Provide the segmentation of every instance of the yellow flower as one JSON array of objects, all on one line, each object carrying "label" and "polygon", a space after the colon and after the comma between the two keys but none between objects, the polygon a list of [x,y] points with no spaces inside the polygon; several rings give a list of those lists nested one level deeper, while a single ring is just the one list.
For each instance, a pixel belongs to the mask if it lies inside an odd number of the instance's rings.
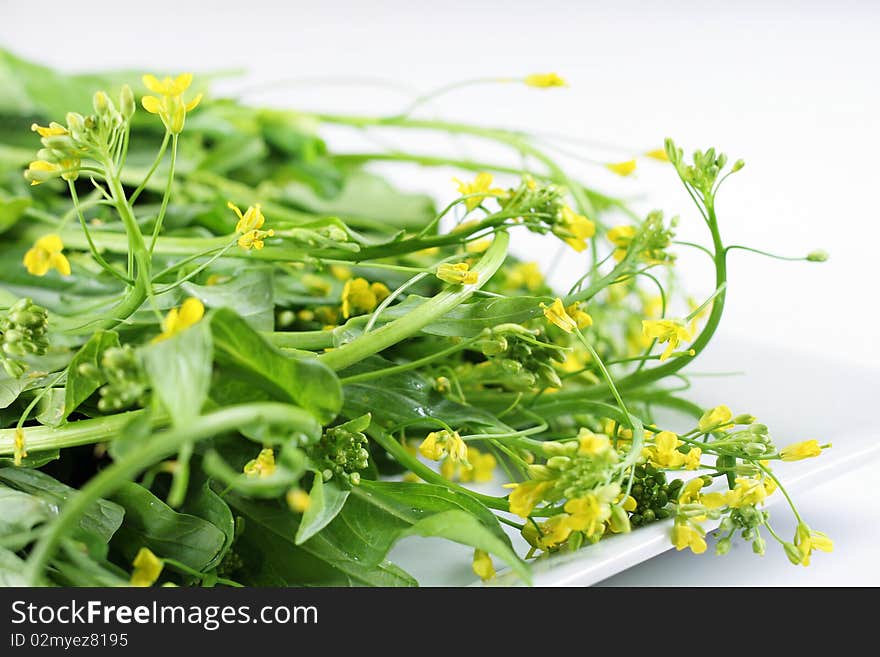
[{"label": "yellow flower", "polygon": [[738,508],[744,506],[753,506],[763,502],[768,495],[768,491],[763,480],[744,477],[737,477],[734,489],[728,492],[726,497],[728,506],[734,508]]},{"label": "yellow flower", "polygon": [[603,434],[595,434],[585,428],[581,428],[578,435],[578,447],[577,454],[579,455],[595,457],[608,452],[611,450],[611,442],[608,436]]},{"label": "yellow flower", "polygon": [[533,293],[544,285],[544,278],[537,263],[533,262],[520,263],[511,268],[506,277],[505,286],[510,289],[515,289],[524,287]]},{"label": "yellow flower", "polygon": [[568,315],[564,306],[560,298],[556,298],[552,305],[546,307],[542,302],[543,313],[546,319],[566,332],[571,333],[577,326],[576,321]]},{"label": "yellow flower", "polygon": [[609,163],[605,165],[607,169],[618,175],[625,177],[631,175],[636,170],[637,164],[635,159],[614,163]]},{"label": "yellow flower", "polygon": [[167,129],[174,134],[179,134],[183,130],[186,114],[196,108],[202,99],[201,93],[188,103],[183,102],[182,94],[190,87],[192,80],[192,74],[182,74],[173,79],[166,76],[161,82],[155,76],[148,74],[142,77],[144,85],[152,92],[157,94],[161,97],[147,96],[142,97],[142,105],[147,112],[159,115]]},{"label": "yellow flower", "polygon": [[29,273],[38,276],[44,276],[52,269],[56,269],[61,275],[68,276],[71,272],[70,264],[63,252],[64,245],[59,235],[51,234],[38,239],[32,248],[27,251],[23,259],[23,263]]},{"label": "yellow flower", "polygon": [[595,235],[595,224],[586,217],[577,213],[568,206],[563,206],[559,216],[559,220],[554,230],[554,234],[560,237],[577,252],[583,252],[587,247],[587,240]]},{"label": "yellow flower", "polygon": [[672,534],[672,542],[676,549],[680,551],[686,548],[690,548],[694,554],[700,554],[706,551],[707,545],[703,535],[700,530],[689,524],[675,522]]},{"label": "yellow flower", "polygon": [[582,497],[568,500],[564,507],[565,511],[570,514],[567,524],[572,530],[585,532],[588,536],[592,536],[604,530],[604,523],[611,517],[611,509],[609,504],[594,493],[589,493]]},{"label": "yellow flower", "polygon": [[690,341],[692,336],[689,330],[678,320],[660,319],[662,320],[643,320],[642,323],[644,337],[657,340],[661,343],[667,343],[667,346],[660,358],[661,361],[668,359],[674,350],[677,348],[681,341]]},{"label": "yellow flower", "polygon": [[730,427],[729,422],[732,418],[732,411],[725,405],[720,405],[705,412],[701,417],[698,423],[698,428],[700,432],[705,433],[721,429],[725,429]]},{"label": "yellow flower", "polygon": [[62,171],[62,167],[55,163],[44,160],[31,161],[24,176],[30,181],[32,187],[53,178]]},{"label": "yellow flower", "polygon": [[458,432],[451,432],[445,429],[437,432],[431,432],[419,446],[419,451],[425,458],[436,461],[441,460],[445,455],[454,462],[467,462],[467,445],[461,438]]},{"label": "yellow flower", "polygon": [[184,301],[180,308],[172,308],[168,313],[162,322],[162,332],[152,342],[158,342],[169,338],[183,331],[199,322],[204,315],[205,310],[204,306],[200,300],[194,297],[190,297]]},{"label": "yellow flower", "polygon": [[[286,495],[286,501],[290,509],[297,513],[304,513],[309,507],[311,503],[311,498],[307,492],[299,488],[292,488]],[[273,459],[273,468],[274,466],[274,457]]]},{"label": "yellow flower", "polygon": [[250,477],[267,477],[273,474],[276,468],[273,448],[264,448],[259,453],[257,457],[247,462],[243,469],[244,474]]},{"label": "yellow flower", "polygon": [[536,88],[544,88],[563,87],[568,86],[567,81],[555,73],[537,73],[528,75],[523,79],[526,85]]},{"label": "yellow flower", "polygon": [[383,300],[389,296],[390,292],[384,284],[376,282],[371,284],[365,279],[361,277],[347,280],[342,291],[342,309],[343,317],[347,319],[351,316],[373,311]]},{"label": "yellow flower", "polygon": [[692,447],[684,458],[684,465],[687,470],[694,470],[700,468],[700,461],[702,453],[701,448],[697,447]]},{"label": "yellow flower", "polygon": [[148,587],[153,585],[163,570],[164,564],[152,551],[145,547],[141,547],[132,563],[134,568],[131,575],[130,581],[130,585],[134,587]]},{"label": "yellow flower", "polygon": [[564,514],[560,514],[551,517],[540,525],[541,534],[538,543],[540,547],[546,549],[554,547],[566,541],[571,534],[573,529],[570,523],[571,517]]},{"label": "yellow flower", "polygon": [[483,172],[477,174],[473,182],[464,182],[454,177],[454,182],[458,183],[458,191],[463,196],[475,195],[466,199],[465,204],[468,211],[470,211],[477,207],[485,198],[497,195],[502,195],[505,193],[503,189],[491,187],[493,180],[493,175]]},{"label": "yellow flower", "polygon": [[728,493],[714,492],[703,495],[700,502],[708,509],[717,509],[722,507],[728,505],[729,496],[730,490]]},{"label": "yellow flower", "polygon": [[660,149],[656,149],[650,150],[644,153],[645,156],[662,162],[669,162],[665,149]]},{"label": "yellow flower", "polygon": [[[687,457],[676,449],[682,444],[675,433],[668,431],[662,431],[655,436],[654,441],[654,445],[645,447],[643,453],[647,455],[653,463],[661,467],[672,468],[677,468],[687,463]],[[696,462],[699,463],[699,455]]]},{"label": "yellow flower", "polygon": [[484,581],[491,580],[495,575],[495,569],[491,558],[488,553],[477,548],[474,553],[473,562],[472,564],[473,572]]},{"label": "yellow flower", "polygon": [[17,427],[15,431],[14,442],[14,465],[19,467],[22,463],[22,459],[28,456],[25,443],[25,438],[24,429]]},{"label": "yellow flower", "polygon": [[622,225],[611,228],[608,232],[607,236],[610,242],[615,245],[614,256],[617,261],[621,261],[626,255],[628,249],[637,231],[635,227],[630,225]]},{"label": "yellow flower", "polygon": [[552,482],[548,481],[529,480],[528,481],[513,485],[513,489],[508,497],[510,512],[524,518],[527,518],[548,489],[552,486]]},{"label": "yellow flower", "polygon": [[460,481],[465,483],[473,481],[474,482],[484,483],[492,480],[497,463],[495,456],[490,453],[484,453],[474,447],[467,446],[467,463],[462,465],[462,471],[459,477]]},{"label": "yellow flower", "polygon": [[271,229],[267,231],[261,230],[265,222],[265,218],[261,210],[261,205],[250,206],[243,214],[236,205],[229,201],[226,206],[233,211],[239,219],[234,230],[241,235],[238,241],[238,245],[245,250],[250,250],[252,247],[258,250],[263,248],[265,238],[274,236],[274,230]]},{"label": "yellow flower", "polygon": [[813,549],[829,553],[833,551],[833,541],[825,534],[821,532],[811,530],[807,525],[802,522],[797,527],[795,538],[795,544],[801,555],[801,559],[800,564],[806,566],[810,565],[810,559]]},{"label": "yellow flower", "polygon": [[780,457],[783,461],[795,461],[818,456],[821,454],[822,449],[817,440],[808,440],[786,446],[779,451]]},{"label": "yellow flower", "polygon": [[679,496],[679,504],[697,504],[701,503],[701,490],[705,483],[702,477],[697,477],[687,482]]},{"label": "yellow flower", "polygon": [[32,123],[31,130],[38,133],[42,137],[60,136],[69,134],[67,129],[61,125],[52,121],[48,127],[41,126],[36,123]]},{"label": "yellow flower", "polygon": [[579,329],[583,329],[592,326],[593,322],[592,317],[586,312],[580,308],[580,304],[575,303],[566,308],[566,311],[571,318],[575,321]]},{"label": "yellow flower", "polygon": [[474,271],[469,271],[469,264],[462,262],[453,264],[449,263],[443,263],[437,266],[436,275],[439,280],[453,284],[476,284],[478,281],[478,273]]}]

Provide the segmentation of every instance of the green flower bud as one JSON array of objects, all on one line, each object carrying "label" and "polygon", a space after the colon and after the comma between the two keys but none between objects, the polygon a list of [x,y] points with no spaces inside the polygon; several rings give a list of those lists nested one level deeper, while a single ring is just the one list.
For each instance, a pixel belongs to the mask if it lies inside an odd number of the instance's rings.
[{"label": "green flower bud", "polygon": [[121,114],[126,121],[130,119],[133,115],[135,113],[136,105],[133,92],[129,85],[125,84],[122,88],[120,94],[120,110]]},{"label": "green flower bud", "polygon": [[745,164],[744,160],[740,159],[736,160],[733,165],[731,170],[732,172],[736,172],[742,169],[745,165]]},{"label": "green flower bud", "polygon": [[548,480],[556,477],[556,472],[544,465],[534,464],[527,467],[530,478],[538,480]]},{"label": "green flower bud", "polygon": [[16,379],[21,377],[26,372],[26,368],[24,364],[18,361],[3,358],[1,359],[4,369],[10,377]]},{"label": "green flower bud", "polygon": [[763,555],[765,553],[766,543],[764,539],[758,536],[752,543],[752,548],[754,553],[759,555]]},{"label": "green flower bud", "polygon": [[829,255],[826,251],[822,250],[816,250],[811,252],[807,256],[807,260],[811,262],[823,262],[828,261]]},{"label": "green flower bud", "polygon": [[610,528],[616,533],[628,533],[631,531],[630,520],[626,511],[619,505],[614,505],[611,509]]},{"label": "green flower bud", "polygon": [[96,91],[93,97],[93,107],[97,115],[101,117],[107,114],[112,107],[112,104],[107,94],[103,91]]},{"label": "green flower bud", "polygon": [[66,116],[66,120],[69,132],[74,141],[82,142],[85,134],[85,124],[83,116],[74,112],[69,112]]},{"label": "green flower bud", "polygon": [[716,555],[720,555],[719,556],[727,554],[731,548],[731,540],[727,536],[717,541],[715,551]]},{"label": "green flower bud", "polygon": [[565,470],[569,468],[571,464],[571,458],[564,456],[553,456],[547,460],[546,466],[550,468],[556,470]]},{"label": "green flower bud", "polygon": [[791,563],[795,565],[799,565],[803,559],[803,555],[798,547],[791,543],[784,543],[783,545],[786,555]]},{"label": "green flower bud", "polygon": [[732,423],[739,425],[749,425],[756,422],[756,418],[750,414],[742,414],[733,418]]}]

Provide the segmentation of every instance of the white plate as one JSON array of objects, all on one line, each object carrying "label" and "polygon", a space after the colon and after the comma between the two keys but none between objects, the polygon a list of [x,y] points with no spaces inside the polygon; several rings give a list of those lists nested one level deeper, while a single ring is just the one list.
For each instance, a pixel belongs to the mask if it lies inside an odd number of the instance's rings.
[{"label": "white plate", "polygon": [[[736,413],[752,413],[768,426],[778,445],[812,438],[834,443],[834,448],[826,451],[818,458],[781,464],[774,468],[797,501],[797,495],[880,457],[880,431],[866,421],[857,423],[859,417],[867,419],[878,402],[876,395],[880,388],[880,372],[837,364],[818,356],[791,352],[726,338],[721,334],[712,347],[689,368],[692,373],[744,371],[743,375],[717,377],[694,376],[689,398],[707,407],[725,403]],[[534,563],[534,584],[538,586],[587,586],[601,581],[671,549],[670,539],[671,519],[634,530],[631,534],[614,536],[570,554],[557,555]],[[416,577],[423,586],[462,586],[476,583],[470,567],[472,550],[440,539],[407,538],[394,548],[388,557]],[[778,492],[767,502],[773,516],[790,514]],[[522,585],[515,574],[501,569],[494,585]],[[522,555],[528,547],[514,529],[510,532],[515,547]],[[779,550],[777,545],[768,543],[768,550]],[[835,553],[827,559],[845,558]]]}]

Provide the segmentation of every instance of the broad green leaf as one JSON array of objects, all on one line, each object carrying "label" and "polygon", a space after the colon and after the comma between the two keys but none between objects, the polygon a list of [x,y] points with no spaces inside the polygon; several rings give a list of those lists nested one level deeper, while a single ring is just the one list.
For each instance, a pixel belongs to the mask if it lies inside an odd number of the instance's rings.
[{"label": "broad green leaf", "polygon": [[65,388],[64,416],[65,418],[100,387],[105,381],[100,368],[100,360],[103,354],[108,348],[120,346],[118,334],[112,331],[97,330],[92,336],[80,349],[74,356],[69,366]]},{"label": "broad green leaf", "polygon": [[57,427],[65,420],[65,390],[62,388],[51,388],[42,396],[38,405],[38,413],[36,417],[37,421],[44,426]]},{"label": "broad green leaf", "polygon": [[111,498],[125,509],[125,521],[114,536],[112,544],[128,560],[132,560],[140,548],[147,547],[159,556],[174,559],[198,571],[203,571],[216,563],[226,544],[226,534],[210,522],[196,516],[177,512],[140,485],[127,482]]},{"label": "broad green leaf", "polygon": [[28,582],[23,575],[26,569],[25,562],[11,550],[0,546],[0,587],[24,587],[28,586]]},{"label": "broad green leaf", "polygon": [[350,493],[348,489],[341,487],[334,478],[325,483],[319,472],[315,476],[309,497],[310,503],[303,516],[296,534],[295,543],[300,545],[308,540],[331,522],[342,509]]},{"label": "broad green leaf", "polygon": [[190,494],[182,507],[182,511],[207,521],[222,532],[224,536],[224,544],[213,560],[206,565],[206,570],[217,566],[230,548],[234,539],[235,525],[233,515],[225,501],[211,489],[209,481],[205,480],[199,486],[190,486]]},{"label": "broad green leaf", "polygon": [[[520,324],[540,314],[540,303],[553,301],[548,297],[512,297],[508,298],[482,298],[472,302],[458,305],[444,316],[421,329],[425,333],[434,335],[454,337],[469,337],[478,335],[484,328],[493,328],[499,324],[510,323]],[[410,312],[428,299],[410,294],[405,301],[389,308],[382,315],[382,321],[392,321]]]},{"label": "broad green leaf", "polygon": [[332,420],[340,410],[342,402],[341,388],[335,373],[317,360],[288,356],[271,345],[244,320],[228,309],[221,309],[215,312],[211,320],[211,327],[213,331],[216,361],[234,376],[247,381],[268,392],[277,399],[291,402],[311,412],[324,424]]},{"label": "broad green leaf", "polygon": [[363,558],[368,561],[384,556],[398,539],[406,535],[436,536],[474,547],[495,555],[505,562],[524,580],[531,581],[528,567],[515,553],[508,537],[491,511],[467,494],[430,484],[372,481],[365,480],[352,489],[352,495],[338,518],[327,528],[328,540],[351,541],[357,536],[370,536],[369,549],[364,551]]},{"label": "broad green leaf", "polygon": [[31,205],[32,201],[29,197],[13,197],[11,198],[0,198],[0,235],[12,227],[24,214],[25,210]]},{"label": "broad green leaf", "polygon": [[271,267],[251,266],[234,271],[226,280],[213,285],[199,285],[192,283],[185,283],[182,288],[190,295],[198,298],[209,308],[228,308],[233,310],[257,331],[272,331],[274,326],[273,271]]},{"label": "broad green leaf", "polygon": [[0,409],[6,408],[11,405],[28,386],[32,382],[25,376],[18,378],[13,378],[8,375],[5,370],[0,367]]},{"label": "broad green leaf", "polygon": [[143,350],[144,365],[154,393],[161,401],[175,425],[185,425],[200,414],[210,387],[212,372],[212,335],[207,321],[202,321],[168,339],[150,345]]},{"label": "broad green leaf", "polygon": [[244,565],[235,575],[239,581],[251,586],[415,586],[415,580],[395,565],[383,560],[365,562],[360,559],[363,544],[371,539],[360,535],[354,545],[340,545],[325,537],[326,528],[304,544],[297,546],[294,539],[299,527],[299,518],[281,501],[254,501],[230,492],[227,498],[235,513],[243,517],[245,529],[234,546]]},{"label": "broad green leaf", "polygon": [[25,534],[54,515],[53,511],[49,504],[43,499],[27,493],[0,485],[0,541],[5,547],[17,550],[22,548],[30,542],[26,538],[22,538],[20,542],[15,540],[15,534]]},{"label": "broad green leaf", "polygon": [[[16,489],[40,498],[58,508],[80,492],[60,482],[41,471],[23,468],[0,468],[0,482]],[[100,498],[80,518],[78,534],[86,538],[93,537],[104,543],[108,542],[122,523],[124,511],[119,505]]]}]

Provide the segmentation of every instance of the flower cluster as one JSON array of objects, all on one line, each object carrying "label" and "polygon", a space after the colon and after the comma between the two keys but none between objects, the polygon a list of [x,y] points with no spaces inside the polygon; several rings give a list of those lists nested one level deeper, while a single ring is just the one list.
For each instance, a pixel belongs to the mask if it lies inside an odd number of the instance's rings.
[{"label": "flower cluster", "polygon": [[348,279],[343,286],[341,310],[344,318],[371,312],[390,295],[390,291],[386,285],[380,282],[371,283],[362,277]]},{"label": "flower cluster", "polygon": [[259,250],[263,248],[265,238],[274,236],[274,230],[261,230],[266,220],[259,204],[249,207],[243,214],[240,208],[230,201],[226,205],[239,217],[235,229],[236,233],[240,235],[238,239],[238,246],[245,250],[255,249]]},{"label": "flower cluster", "polygon": [[366,415],[327,429],[319,442],[310,448],[309,455],[321,471],[324,479],[328,480],[334,477],[341,477],[356,486],[360,481],[360,472],[366,469],[369,461],[368,440],[364,433],[370,423],[370,414]]},{"label": "flower cluster", "polygon": [[[29,355],[40,355],[46,352],[49,345],[47,334],[48,316],[46,309],[33,303],[28,297],[19,300],[10,307],[0,322],[0,338],[3,353],[14,358],[19,358]],[[14,372],[10,372],[11,375],[20,376],[23,370],[12,361],[4,360],[7,370],[14,367]]]}]

